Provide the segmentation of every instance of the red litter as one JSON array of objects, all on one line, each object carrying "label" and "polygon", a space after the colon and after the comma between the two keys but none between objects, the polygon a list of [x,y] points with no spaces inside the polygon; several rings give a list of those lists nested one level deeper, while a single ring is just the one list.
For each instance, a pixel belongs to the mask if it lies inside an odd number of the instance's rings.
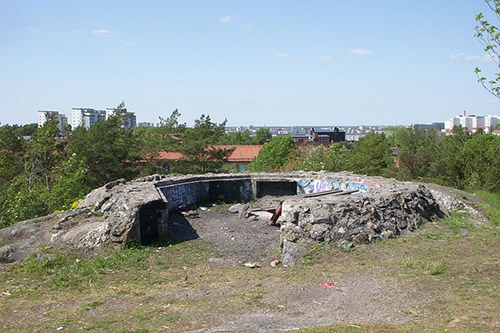
[{"label": "red litter", "polygon": [[322,283],[318,283],[318,285],[323,287],[326,288],[335,288],[337,290],[339,289],[338,284],[337,282],[333,281],[329,281]]}]

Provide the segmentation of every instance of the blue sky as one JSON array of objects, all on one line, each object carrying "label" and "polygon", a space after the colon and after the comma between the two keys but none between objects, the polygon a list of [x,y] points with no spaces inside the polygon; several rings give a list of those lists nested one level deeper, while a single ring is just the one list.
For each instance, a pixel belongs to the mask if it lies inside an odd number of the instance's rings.
[{"label": "blue sky", "polygon": [[487,93],[476,81],[474,69],[478,65],[488,74],[496,70],[473,35],[474,16],[480,11],[487,12],[487,5],[481,0],[389,1],[314,1],[206,1],[183,0],[177,1],[26,1],[0,0],[0,122],[4,124],[36,122],[36,110],[57,110],[69,116],[71,107],[103,108],[117,106],[123,99],[130,111],[136,112],[138,121],[158,121],[158,116],[167,117],[175,107],[182,113],[181,121],[190,124],[204,112],[218,122],[227,118],[229,125],[406,125],[445,120],[465,110],[471,114],[500,114],[500,101]]}]

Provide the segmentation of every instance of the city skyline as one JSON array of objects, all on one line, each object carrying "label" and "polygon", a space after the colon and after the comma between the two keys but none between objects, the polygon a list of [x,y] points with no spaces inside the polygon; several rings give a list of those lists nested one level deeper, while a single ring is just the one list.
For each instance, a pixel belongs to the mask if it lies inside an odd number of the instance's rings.
[{"label": "city skyline", "polygon": [[473,27],[475,14],[482,11],[489,17],[488,8],[482,1],[442,1],[435,3],[389,1],[348,3],[333,1],[301,2],[297,1],[251,2],[154,1],[143,3],[112,1],[43,2],[6,0],[1,4],[0,39],[3,43],[0,55],[0,69],[3,74],[0,83],[0,120],[2,124],[22,124],[36,122],[36,110],[55,110],[69,115],[71,108],[92,105],[116,106],[124,99],[127,109],[135,111],[139,122],[158,122],[158,116],[166,117],[177,107],[182,115],[180,120],[190,125],[202,114],[208,114],[216,123],[228,118],[228,125],[285,126],[325,123],[345,126],[368,125],[405,125],[443,121],[466,110],[468,114],[498,114],[500,103],[476,82],[474,68],[479,65],[485,74],[498,70],[474,37]]}]

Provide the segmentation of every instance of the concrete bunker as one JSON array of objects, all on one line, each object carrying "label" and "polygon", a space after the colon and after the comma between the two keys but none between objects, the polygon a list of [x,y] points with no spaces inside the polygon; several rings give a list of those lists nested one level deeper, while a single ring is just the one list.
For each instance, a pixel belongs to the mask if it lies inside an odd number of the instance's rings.
[{"label": "concrete bunker", "polygon": [[256,181],[256,193],[255,198],[261,198],[265,196],[282,196],[297,195],[297,182],[293,180],[277,180],[275,181],[264,180],[260,181]]},{"label": "concrete bunker", "polygon": [[142,245],[149,245],[160,240],[160,234],[159,230],[162,223],[164,219],[164,213],[166,210],[166,204],[161,200],[157,200],[145,204],[139,208],[138,217],[139,231],[139,235],[138,239]]},{"label": "concrete bunker", "polygon": [[[341,246],[351,246],[390,238],[416,230],[424,221],[443,216],[442,207],[445,212],[455,209],[470,208],[459,197],[446,194],[427,185],[377,177],[361,176],[346,172],[335,173],[317,172],[295,172],[291,173],[219,174],[173,176],[154,175],[131,181],[118,180],[94,190],[86,196],[77,209],[40,218],[21,222],[14,226],[0,230],[0,240],[7,239],[10,245],[4,246],[4,261],[17,260],[16,247],[21,247],[15,242],[38,244],[43,241],[54,244],[72,244],[78,248],[95,249],[108,244],[123,246],[131,239],[145,245],[152,244],[168,234],[169,216],[181,203],[194,206],[201,201],[210,202],[247,202],[267,196],[279,196],[282,203],[282,214],[278,220],[280,226],[280,242],[283,262],[290,264],[309,242],[323,242]],[[17,240],[16,236],[20,230],[36,230],[32,236]]]}]

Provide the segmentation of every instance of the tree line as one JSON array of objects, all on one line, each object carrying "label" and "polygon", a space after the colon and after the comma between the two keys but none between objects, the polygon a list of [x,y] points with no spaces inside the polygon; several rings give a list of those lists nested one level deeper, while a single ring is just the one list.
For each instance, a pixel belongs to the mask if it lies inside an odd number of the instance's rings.
[{"label": "tree line", "polygon": [[417,127],[391,127],[384,133],[369,133],[354,144],[344,143],[334,143],[327,147],[321,146],[310,149],[299,149],[291,137],[276,138],[264,147],[250,165],[251,171],[293,171],[297,170],[312,171],[350,171],[361,174],[396,178],[402,180],[412,180],[431,182],[466,190],[483,190],[500,193],[500,137],[480,131],[473,134],[462,128],[455,128],[452,136],[433,130],[424,130]]},{"label": "tree line", "polygon": [[[198,173],[227,171],[223,163],[232,149],[206,149],[212,144],[252,144],[263,143],[271,138],[270,130],[262,129],[254,137],[248,132],[224,134],[226,121],[217,124],[207,115],[201,115],[190,129],[185,123],[179,123],[180,111],[174,110],[167,118],[160,118],[160,127],[143,127],[125,128],[124,124],[127,116],[125,106],[122,102],[115,110],[114,115],[106,120],[97,122],[88,129],[81,127],[59,134],[56,119],[50,116],[42,128],[37,128],[36,124],[21,126],[4,125],[0,127],[0,227],[5,227],[19,221],[70,208],[73,203],[95,188],[120,178],[131,179],[149,174],[165,172],[176,173]],[[177,161],[163,161],[158,158],[161,151],[182,153],[182,157]]]},{"label": "tree line", "polygon": [[[249,171],[350,171],[361,174],[384,176],[405,180],[427,181],[468,190],[481,189],[500,193],[500,137],[480,132],[473,134],[460,128],[455,129],[453,135],[448,136],[434,130],[398,127],[389,128],[385,133],[369,133],[355,144],[339,143],[307,149],[299,149],[291,137],[277,137],[271,140],[271,134],[268,129],[259,129],[256,135],[252,135],[247,131],[225,134],[225,122],[214,123],[208,115],[201,115],[192,128],[179,122],[180,112],[175,109],[167,118],[160,118],[160,127],[145,127],[125,128],[126,109],[122,102],[116,109],[115,115],[104,121],[97,122],[88,129],[79,127],[61,137],[57,127],[57,120],[50,117],[43,127],[37,129],[36,124],[21,126],[0,126],[0,227],[4,227],[19,221],[70,208],[73,203],[95,188],[120,178],[130,179],[154,173],[186,173],[231,172],[224,163],[232,149],[212,149],[210,145],[264,144],[258,156],[249,165]],[[177,161],[159,159],[161,151],[181,153]]]}]

